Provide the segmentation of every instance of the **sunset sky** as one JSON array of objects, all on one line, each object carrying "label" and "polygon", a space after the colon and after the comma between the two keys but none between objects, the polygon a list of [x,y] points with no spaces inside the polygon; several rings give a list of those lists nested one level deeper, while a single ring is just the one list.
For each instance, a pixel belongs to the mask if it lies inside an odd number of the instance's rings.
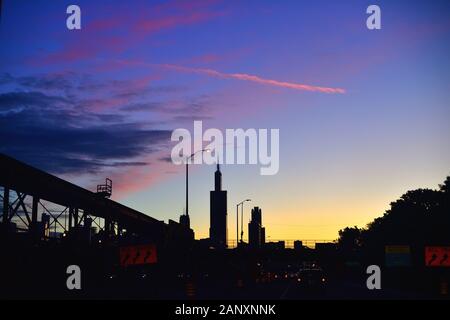
[{"label": "sunset sky", "polygon": [[[228,192],[228,237],[235,239],[235,204],[249,197],[253,201],[246,205],[245,222],[249,219],[250,206],[260,206],[269,239],[335,239],[340,228],[354,225],[363,226],[384,212],[391,202],[408,190],[421,187],[436,188],[450,173],[450,1],[249,1],[54,1],[4,0],[0,31],[0,151],[92,190],[108,176],[113,180],[113,199],[161,220],[177,219],[184,209],[184,168],[167,161],[174,143],[170,141],[171,131],[177,128],[193,129],[193,120],[202,120],[204,128],[275,128],[280,130],[280,170],[276,176],[260,176],[260,165],[222,165],[223,186]],[[190,175],[190,204],[191,224],[198,238],[207,237],[209,224],[209,191],[213,189],[215,166],[192,165]],[[66,29],[66,7],[71,4],[79,5],[82,12],[82,30]],[[382,12],[382,30],[366,29],[366,7],[378,3]]]}]

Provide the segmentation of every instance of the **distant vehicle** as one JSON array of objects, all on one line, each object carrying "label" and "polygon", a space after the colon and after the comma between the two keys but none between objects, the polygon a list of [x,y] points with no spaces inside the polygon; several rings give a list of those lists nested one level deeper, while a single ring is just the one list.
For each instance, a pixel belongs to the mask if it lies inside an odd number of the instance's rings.
[{"label": "distant vehicle", "polygon": [[261,271],[261,278],[265,281],[269,282],[276,281],[287,281],[296,280],[298,275],[298,265],[287,265],[281,264],[275,266],[273,265],[268,268]]},{"label": "distant vehicle", "polygon": [[325,274],[321,268],[317,267],[313,268],[303,268],[298,272],[297,281],[298,284],[303,287],[313,289],[322,289],[326,287],[328,280]]}]

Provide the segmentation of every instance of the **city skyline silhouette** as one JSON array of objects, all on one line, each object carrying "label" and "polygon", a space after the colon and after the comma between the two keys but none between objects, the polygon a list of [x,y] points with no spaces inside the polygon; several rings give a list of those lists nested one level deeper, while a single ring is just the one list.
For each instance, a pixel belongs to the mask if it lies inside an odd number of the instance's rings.
[{"label": "city skyline silhouette", "polygon": [[[259,300],[448,298],[450,239],[449,193],[450,159],[449,22],[450,2],[445,0],[379,1],[370,4],[359,1],[238,1],[138,0],[130,2],[78,0],[70,4],[53,0],[0,2],[0,254],[5,257],[0,265],[0,297],[116,298],[133,297],[148,299],[254,299]],[[86,290],[81,290],[77,272],[81,272]]]},{"label": "city skyline silhouette", "polygon": [[[442,65],[446,64],[446,2],[427,3],[419,1],[407,6],[382,0],[379,5],[387,11],[383,19],[387,27],[380,30],[367,30],[365,8],[359,2],[310,4],[289,1],[276,5],[266,12],[260,6],[250,3],[229,4],[221,1],[190,5],[176,1],[165,4],[139,2],[129,7],[118,1],[106,4],[81,1],[82,30],[67,30],[65,22],[67,9],[59,3],[3,2],[2,37],[0,95],[1,120],[2,152],[90,189],[108,177],[116,181],[114,199],[164,221],[184,211],[184,169],[170,163],[170,133],[178,127],[192,131],[193,120],[203,120],[205,128],[217,128],[223,132],[227,128],[276,128],[280,130],[280,170],[275,176],[260,177],[256,165],[224,165],[222,169],[227,173],[228,203],[233,206],[244,198],[250,198],[264,210],[270,239],[336,239],[339,230],[349,225],[363,226],[389,208],[389,202],[413,187],[435,188],[448,173],[450,157],[446,139],[450,134],[446,121],[449,116],[446,106],[448,75]],[[210,167],[193,165],[191,169],[191,222],[199,239],[209,237],[209,201],[203,197],[211,190]],[[302,90],[301,85],[346,89],[341,93]],[[229,230],[236,229],[234,218],[229,220]],[[249,25],[234,24],[239,17]],[[32,28],[35,34],[33,38],[26,36]],[[251,212],[246,206],[246,223]],[[221,30],[219,36],[212,30]]]}]

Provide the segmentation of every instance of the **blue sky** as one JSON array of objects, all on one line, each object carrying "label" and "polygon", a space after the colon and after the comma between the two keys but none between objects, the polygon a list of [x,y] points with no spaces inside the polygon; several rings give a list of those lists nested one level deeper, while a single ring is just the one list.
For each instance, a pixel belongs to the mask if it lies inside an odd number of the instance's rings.
[{"label": "blue sky", "polygon": [[[339,229],[348,225],[363,225],[383,213],[390,203],[409,189],[421,187],[435,188],[449,173],[449,34],[449,1],[377,1],[382,13],[382,29],[371,31],[365,27],[367,1],[132,1],[75,1],[82,9],[82,31],[68,31],[65,24],[67,1],[5,1],[0,30],[0,151],[71,180],[90,189],[109,175],[114,181],[114,198],[159,219],[178,219],[184,208],[184,178],[183,169],[165,161],[171,150],[170,133],[176,128],[192,129],[193,120],[204,120],[204,128],[280,128],[280,172],[274,176],[259,176],[259,166],[223,165],[224,186],[229,192],[229,231],[234,230],[235,204],[248,197],[263,210],[263,220],[272,239],[334,239]],[[213,166],[192,166],[190,208],[192,224],[198,237],[207,237],[209,218],[209,191],[213,186]],[[214,77],[199,71],[207,69],[226,75],[237,74],[285,83],[345,89],[345,94],[298,90],[230,77]]]}]

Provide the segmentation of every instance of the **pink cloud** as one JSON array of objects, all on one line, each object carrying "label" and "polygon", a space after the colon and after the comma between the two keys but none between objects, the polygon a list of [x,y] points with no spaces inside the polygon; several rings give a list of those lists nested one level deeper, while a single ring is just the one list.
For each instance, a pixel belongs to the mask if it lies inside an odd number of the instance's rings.
[{"label": "pink cloud", "polygon": [[273,87],[278,87],[302,91],[308,91],[332,94],[345,94],[345,89],[333,87],[327,87],[296,83],[276,80],[259,77],[259,76],[242,73],[224,73],[216,70],[203,68],[195,68],[169,64],[155,64],[136,61],[124,60],[116,60],[112,62],[117,65],[130,66],[138,66],[151,68],[160,67],[182,72],[201,74],[213,77],[225,79],[233,79],[252,82]]},{"label": "pink cloud", "polygon": [[224,12],[212,7],[217,1],[204,1],[194,4],[187,4],[182,1],[176,1],[149,8],[143,5],[139,10],[140,14],[131,14],[122,10],[117,11],[112,11],[108,18],[103,18],[92,21],[83,27],[83,31],[64,38],[62,39],[67,39],[60,49],[43,57],[33,58],[31,63],[38,64],[64,63],[80,61],[95,58],[102,54],[107,54],[112,53],[117,54],[122,53],[136,45],[140,44],[144,38],[161,31],[173,29],[178,27],[196,24],[208,21],[220,16],[224,15]]},{"label": "pink cloud", "polygon": [[40,57],[31,61],[32,64],[39,64],[68,63],[82,60],[97,56],[103,52],[109,52],[118,53],[122,52],[127,42],[123,37],[105,35],[99,36],[92,36],[87,33],[85,33],[69,42],[65,43],[61,49],[55,52],[49,54],[43,57]]},{"label": "pink cloud", "polygon": [[167,155],[167,151],[160,151],[138,160],[149,163],[148,165],[131,167],[114,172],[110,176],[114,183],[114,191],[116,196],[115,199],[119,199],[124,197],[131,193],[140,191],[150,186],[165,180],[168,176],[168,172],[173,175],[182,172],[184,168],[183,166],[176,166],[170,162],[159,160],[163,157]]},{"label": "pink cloud", "polygon": [[143,20],[136,23],[134,30],[139,32],[143,32],[145,35],[159,31],[165,29],[175,28],[175,27],[203,22],[222,15],[221,13],[211,12],[193,12],[177,16],[169,16],[157,19],[152,18]]},{"label": "pink cloud", "polygon": [[202,74],[214,77],[228,79],[235,79],[237,80],[254,82],[260,84],[291,89],[295,90],[308,91],[327,93],[341,94],[345,93],[345,89],[339,88],[326,87],[303,84],[281,81],[263,78],[259,77],[259,76],[242,73],[225,73],[217,71],[212,69],[194,68],[180,66],[168,64],[161,65],[161,66],[178,71],[185,72]]}]

